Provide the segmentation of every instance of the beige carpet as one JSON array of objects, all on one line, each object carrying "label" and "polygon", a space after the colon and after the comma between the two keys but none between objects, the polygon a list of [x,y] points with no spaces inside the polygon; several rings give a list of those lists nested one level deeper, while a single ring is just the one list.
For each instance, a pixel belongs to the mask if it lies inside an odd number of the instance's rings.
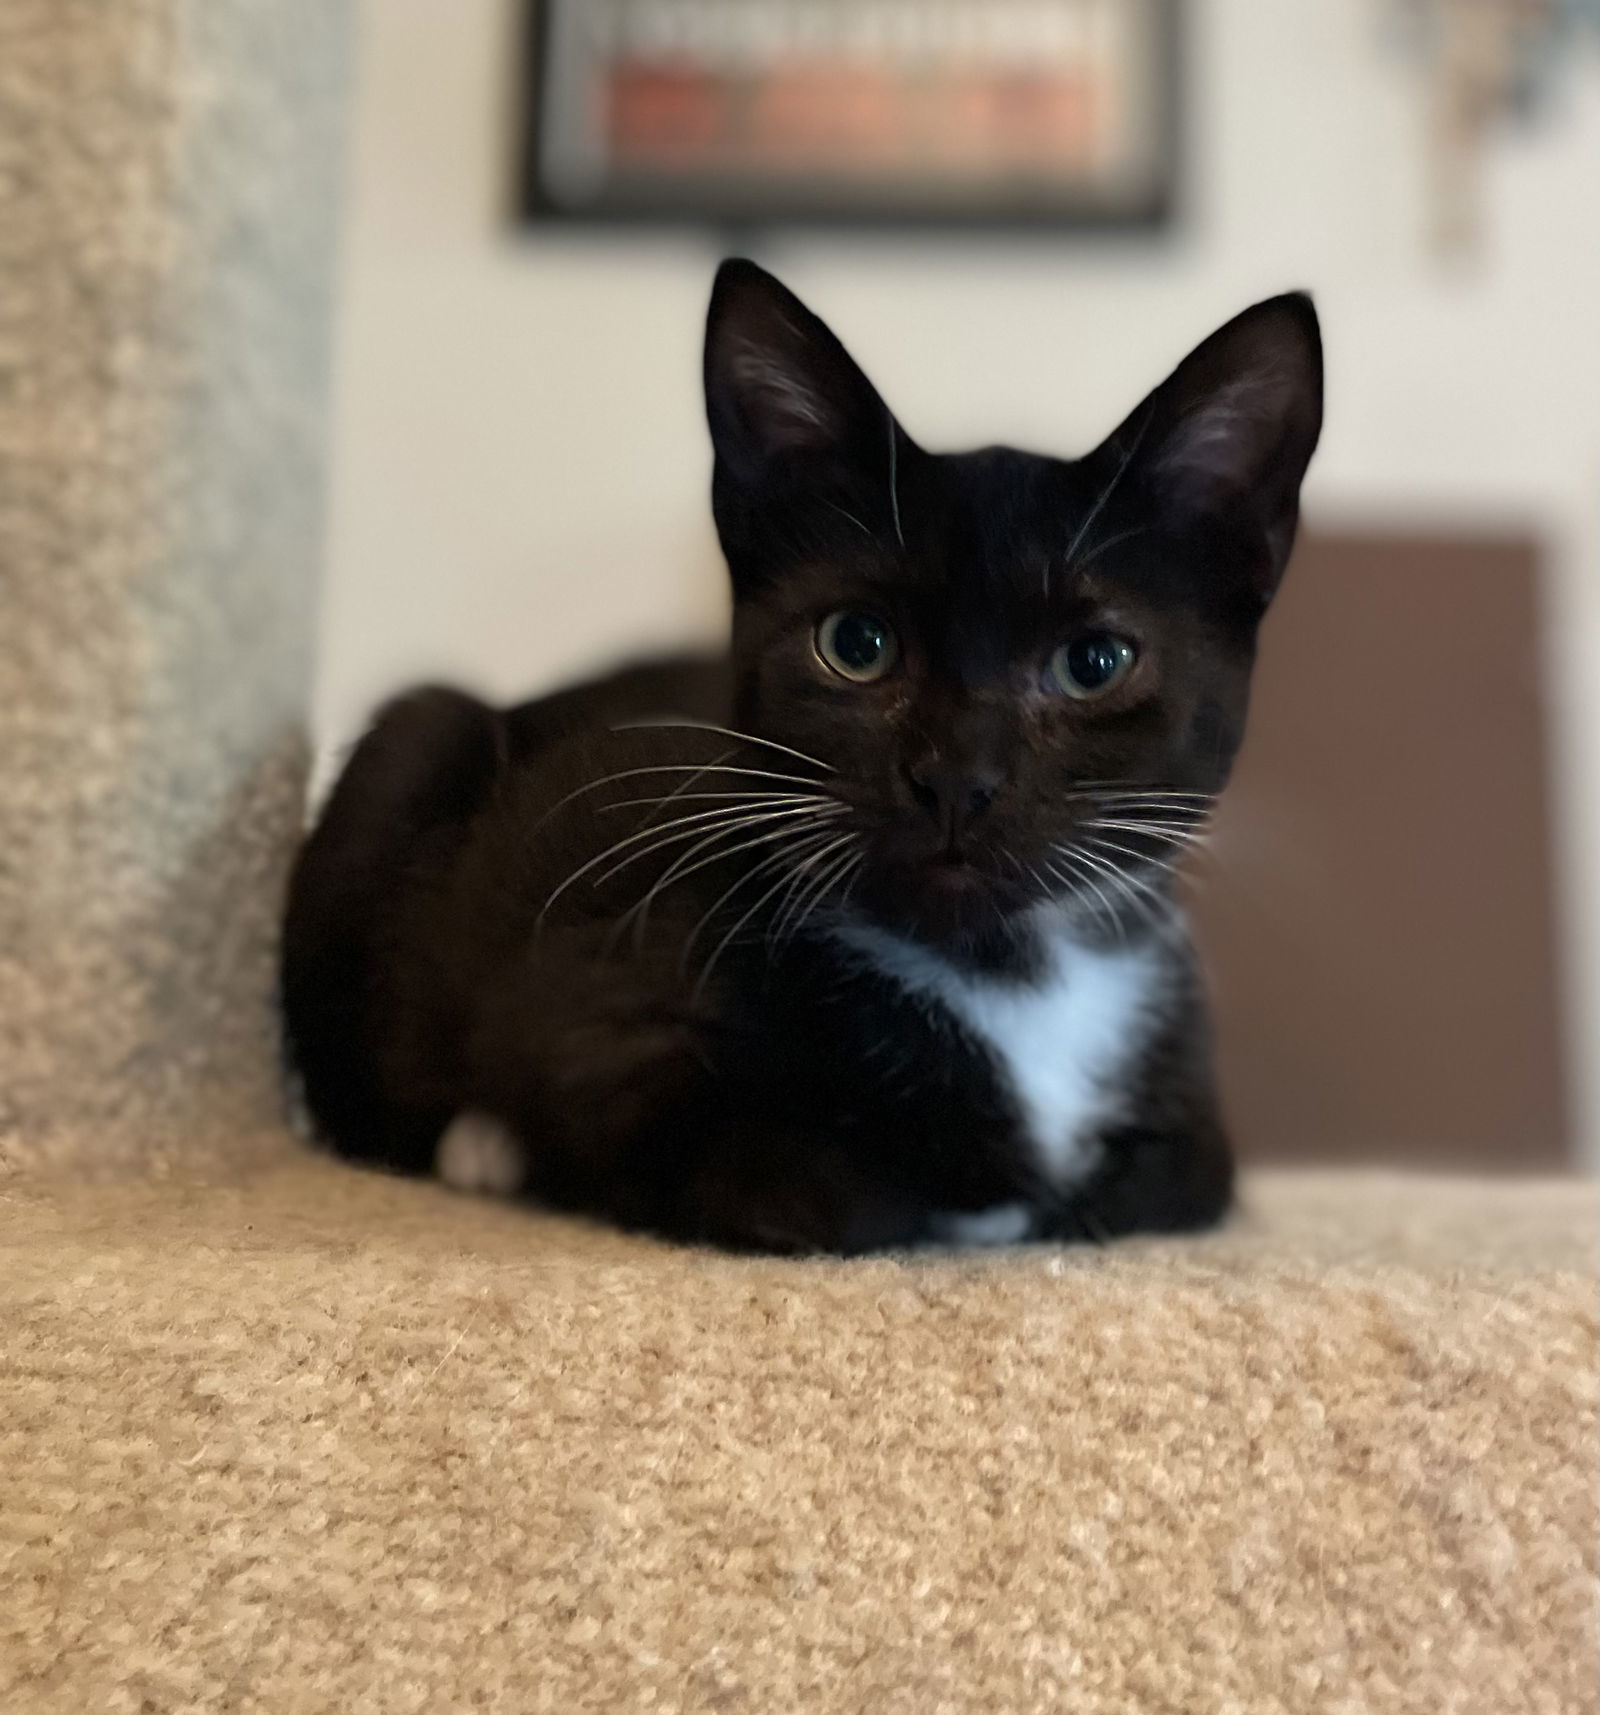
[{"label": "beige carpet", "polygon": [[1385,1177],[1259,1179],[1235,1229],[1204,1242],[843,1265],[751,1262],[673,1250],[299,1159],[235,1184],[0,1190],[0,1711],[119,1711],[710,1711],[756,1715],[1010,1715],[1014,1712],[1566,1712],[1597,1708],[1594,1202],[1573,1185],[1468,1184]]}]

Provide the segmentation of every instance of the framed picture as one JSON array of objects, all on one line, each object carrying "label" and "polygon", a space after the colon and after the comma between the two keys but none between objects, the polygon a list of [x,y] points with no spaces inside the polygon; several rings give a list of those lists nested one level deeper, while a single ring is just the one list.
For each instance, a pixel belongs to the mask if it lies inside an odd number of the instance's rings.
[{"label": "framed picture", "polygon": [[526,219],[652,219],[715,223],[833,222],[1142,225],[1162,221],[1172,206],[1177,140],[1177,0],[531,0],[520,209]]}]

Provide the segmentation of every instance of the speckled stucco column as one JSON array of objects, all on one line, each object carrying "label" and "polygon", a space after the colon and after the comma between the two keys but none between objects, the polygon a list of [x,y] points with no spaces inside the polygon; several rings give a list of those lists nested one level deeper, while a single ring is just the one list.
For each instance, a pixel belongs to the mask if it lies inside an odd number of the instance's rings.
[{"label": "speckled stucco column", "polygon": [[36,1167],[153,1166],[250,1150],[282,1123],[272,992],[275,929],[286,861],[301,819],[313,604],[323,525],[325,387],[349,35],[346,0],[0,0],[0,1176]]}]

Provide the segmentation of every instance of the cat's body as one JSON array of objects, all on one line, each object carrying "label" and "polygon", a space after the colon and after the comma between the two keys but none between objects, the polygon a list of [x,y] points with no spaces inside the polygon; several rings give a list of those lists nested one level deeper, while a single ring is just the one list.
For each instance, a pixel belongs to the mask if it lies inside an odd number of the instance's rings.
[{"label": "cat's body", "polygon": [[[1227,1208],[1232,1168],[1212,1089],[1204,1003],[1171,891],[1171,867],[1222,784],[1239,737],[1255,623],[1286,556],[1298,479],[1314,441],[1315,329],[1301,299],[1263,307],[1274,412],[1251,404],[1262,340],[1184,399],[1168,397],[1225,329],[1092,458],[1073,465],[1004,451],[936,459],[911,444],[821,324],[758,270],[736,264],[721,277],[708,346],[708,392],[718,453],[717,512],[737,596],[732,658],[638,669],[503,714],[451,691],[418,692],[387,709],[354,754],[299,862],[287,924],[283,993],[290,1044],[317,1127],[344,1154],[592,1213],[631,1227],[740,1247],[847,1252],[923,1242],[997,1242],[1203,1226]],[[1219,508],[1196,502],[1206,456],[1258,419],[1281,442]],[[1140,446],[1170,461],[1146,474]]]}]

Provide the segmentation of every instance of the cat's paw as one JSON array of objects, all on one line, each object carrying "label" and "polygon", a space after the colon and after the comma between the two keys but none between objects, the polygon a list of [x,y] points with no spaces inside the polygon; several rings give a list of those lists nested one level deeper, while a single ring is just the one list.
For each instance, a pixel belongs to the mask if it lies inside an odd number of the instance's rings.
[{"label": "cat's paw", "polygon": [[930,1218],[930,1232],[934,1243],[965,1247],[986,1247],[1005,1246],[1023,1242],[1036,1235],[1033,1211],[1024,1203],[1006,1203],[978,1211],[937,1213]]},{"label": "cat's paw", "polygon": [[470,1110],[459,1115],[442,1135],[436,1147],[435,1170],[438,1177],[453,1189],[477,1194],[510,1197],[522,1190],[527,1176],[527,1159],[521,1142],[503,1123],[483,1113]]}]

